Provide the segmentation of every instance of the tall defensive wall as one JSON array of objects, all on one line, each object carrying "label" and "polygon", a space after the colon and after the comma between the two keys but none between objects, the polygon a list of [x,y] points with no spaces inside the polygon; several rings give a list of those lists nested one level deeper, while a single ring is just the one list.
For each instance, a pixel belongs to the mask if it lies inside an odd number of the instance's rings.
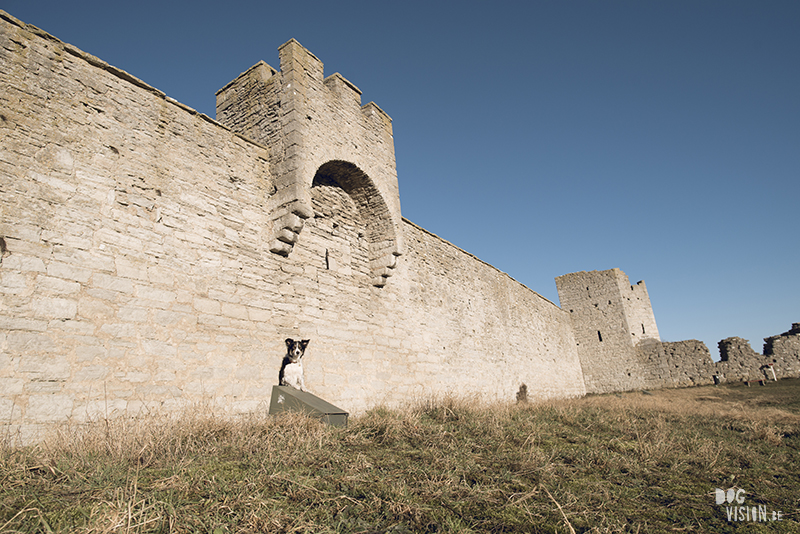
[{"label": "tall defensive wall", "polygon": [[311,338],[305,361],[307,385],[314,393],[353,413],[381,404],[396,405],[418,396],[451,392],[493,400],[512,400],[523,383],[533,399],[584,395],[585,389],[569,314],[495,268],[401,217],[390,117],[374,104],[361,105],[359,89],[338,74],[324,77],[322,62],[293,40],[280,47],[280,70],[259,63],[217,93],[218,122],[185,106],[129,74],[0,11],[0,417],[12,439],[27,442],[40,438],[44,429],[55,424],[156,411],[172,411],[200,401],[227,415],[266,410],[288,337]]},{"label": "tall defensive wall", "polygon": [[267,410],[288,337],[312,339],[305,358],[307,386],[316,394],[355,414],[378,404],[397,405],[422,396],[448,393],[512,402],[523,384],[532,400],[643,388],[670,387],[763,377],[765,366],[779,377],[800,375],[800,327],[767,339],[764,355],[755,354],[742,339],[724,340],[724,360],[715,364],[700,341],[661,343],[645,283],[631,284],[620,269],[575,273],[557,278],[560,308],[502,272],[402,217],[390,117],[374,103],[361,104],[361,90],[337,73],[325,78],[321,61],[293,39],[279,48],[280,70],[261,61],[217,92],[217,121],[190,109],[130,74],[0,11],[0,415],[5,437],[18,444],[36,441],[53,425],[180,409],[198,402],[229,415]]}]

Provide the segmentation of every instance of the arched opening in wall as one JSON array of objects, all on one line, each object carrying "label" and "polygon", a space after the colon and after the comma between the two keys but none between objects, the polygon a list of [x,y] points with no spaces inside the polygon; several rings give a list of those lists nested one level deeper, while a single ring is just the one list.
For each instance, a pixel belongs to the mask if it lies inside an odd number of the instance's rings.
[{"label": "arched opening in wall", "polygon": [[358,206],[353,198],[338,184],[324,179],[317,181],[316,178],[311,190],[311,196],[314,218],[307,223],[312,234],[318,234],[321,244],[317,252],[319,259],[318,267],[337,275],[364,279],[366,283],[370,276],[369,259],[369,245],[366,235],[366,226]]},{"label": "arched opening in wall", "polygon": [[333,236],[336,230],[343,232],[345,227],[353,229],[357,238],[358,248],[364,245],[366,262],[373,286],[383,287],[396,264],[397,246],[389,208],[371,178],[354,164],[338,160],[332,160],[319,167],[312,182],[311,193],[315,211],[323,217],[331,220],[330,229]]}]

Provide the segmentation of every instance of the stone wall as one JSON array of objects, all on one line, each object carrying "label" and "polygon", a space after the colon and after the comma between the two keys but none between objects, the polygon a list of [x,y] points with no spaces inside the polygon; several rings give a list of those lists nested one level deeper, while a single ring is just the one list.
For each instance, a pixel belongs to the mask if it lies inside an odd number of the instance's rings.
[{"label": "stone wall", "polygon": [[355,201],[365,224],[364,238],[367,242],[373,284],[381,288],[393,273],[399,256],[403,254],[400,205],[391,120],[374,102],[361,106],[361,91],[337,72],[325,78],[322,61],[294,40],[290,40],[279,48],[281,67],[279,72],[261,61],[217,92],[217,118],[224,125],[270,147],[270,165],[276,177],[277,193],[268,208],[274,220],[272,252],[284,255],[290,254],[301,233],[304,220],[311,216],[309,188],[318,183],[334,184],[344,189]]},{"label": "stone wall", "polygon": [[557,277],[556,282],[562,308],[570,313],[587,391],[593,393],[671,387],[684,387],[717,383],[749,381],[772,377],[771,366],[776,378],[800,377],[800,324],[795,323],[789,332],[765,339],[764,354],[757,354],[744,339],[734,337],[719,341],[720,361],[714,362],[707,347],[700,341],[661,342],[646,287],[643,281],[630,286],[628,278],[619,268],[603,271],[579,272]]},{"label": "stone wall", "polygon": [[[177,408],[201,401],[226,414],[265,410],[281,361],[286,337],[311,338],[306,357],[306,383],[312,391],[352,413],[381,403],[398,404],[418,395],[449,392],[511,401],[524,383],[533,399],[584,395],[585,389],[569,314],[505,274],[399,216],[399,200],[392,198],[394,154],[386,148],[388,118],[369,105],[355,108],[362,121],[347,127],[391,159],[345,152],[338,133],[334,145],[287,163],[295,155],[290,132],[273,133],[284,141],[252,140],[182,105],[134,77],[0,11],[0,419],[21,442],[36,440],[48,425]],[[358,104],[349,85],[336,76],[330,82],[310,83],[308,91],[346,92],[343,97],[323,96],[318,101]],[[378,226],[366,204],[375,200],[387,206]],[[305,141],[322,139],[314,129],[303,132]],[[385,257],[403,252],[402,260],[388,265]],[[330,126],[330,118],[311,116]],[[307,53],[291,44],[294,55]]]},{"label": "stone wall", "polygon": [[772,368],[777,379],[800,377],[800,331],[794,324],[792,330],[783,334],[765,339],[765,354],[755,353],[747,340],[737,337],[727,338],[719,342],[720,361],[714,362],[706,345],[696,340],[673,342],[654,342],[643,343],[637,346],[638,355],[646,371],[645,378],[645,387],[653,389],[668,387],[683,387],[721,383],[731,383],[773,378],[772,372],[767,368]]},{"label": "stone wall", "polygon": [[667,387],[685,387],[714,384],[714,362],[708,349],[705,344],[697,340],[690,340],[675,342],[660,342],[654,340],[637,345],[637,352],[646,370],[645,379],[645,387],[649,389],[657,389]]},{"label": "stone wall", "polygon": [[764,339],[763,353],[774,367],[787,376],[800,376],[800,323],[793,323],[790,330],[777,336],[772,336]]},{"label": "stone wall", "polygon": [[604,271],[579,272],[560,276],[556,280],[561,306],[572,318],[579,355],[588,392],[599,393],[644,388],[647,369],[637,354],[636,346],[643,341],[659,340],[656,324],[645,285],[641,281],[635,286],[630,285],[627,275],[618,268]]},{"label": "stone wall", "polygon": [[726,360],[715,364],[701,342],[661,343],[644,282],[632,286],[621,270],[570,274],[556,279],[563,310],[500,271],[401,217],[390,118],[373,103],[361,106],[359,89],[338,74],[324,77],[322,62],[293,40],[281,47],[281,71],[259,63],[217,93],[220,123],[177,102],[130,75],[0,11],[0,418],[11,437],[23,443],[38,440],[49,425],[162,410],[171,411],[199,402],[229,414],[266,410],[288,337],[312,339],[305,359],[307,387],[336,405],[355,413],[379,404],[397,405],[419,396],[450,393],[512,402],[522,390],[533,400],[642,388],[671,387],[756,378],[772,362],[778,376],[800,376],[800,327],[766,340],[764,357],[734,339],[723,342]]}]

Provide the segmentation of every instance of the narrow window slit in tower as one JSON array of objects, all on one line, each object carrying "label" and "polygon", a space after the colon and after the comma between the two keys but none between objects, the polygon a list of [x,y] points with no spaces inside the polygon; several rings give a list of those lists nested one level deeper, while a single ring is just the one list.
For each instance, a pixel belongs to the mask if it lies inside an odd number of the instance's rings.
[{"label": "narrow window slit in tower", "polygon": [[643,325],[642,323],[642,333],[645,334],[646,334],[645,327],[644,323]]},{"label": "narrow window slit in tower", "polygon": [[602,342],[603,340],[602,336],[600,331],[598,329],[597,333],[599,341]]}]

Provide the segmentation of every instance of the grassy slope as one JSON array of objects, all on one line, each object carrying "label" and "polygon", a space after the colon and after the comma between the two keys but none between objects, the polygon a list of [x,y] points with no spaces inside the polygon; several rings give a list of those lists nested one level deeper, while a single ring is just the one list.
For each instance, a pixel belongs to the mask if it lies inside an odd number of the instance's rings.
[{"label": "grassy slope", "polygon": [[[800,523],[800,380],[786,380],[763,387],[723,386],[601,396],[537,405],[492,406],[456,399],[428,400],[403,410],[376,409],[351,421],[347,429],[330,428],[298,415],[230,422],[199,410],[179,418],[100,422],[86,430],[66,429],[38,448],[0,449],[0,532],[373,532],[738,532],[799,532]],[[740,486],[747,491],[746,504],[783,512],[783,522],[729,524],[724,507],[715,504],[713,489]]]}]

